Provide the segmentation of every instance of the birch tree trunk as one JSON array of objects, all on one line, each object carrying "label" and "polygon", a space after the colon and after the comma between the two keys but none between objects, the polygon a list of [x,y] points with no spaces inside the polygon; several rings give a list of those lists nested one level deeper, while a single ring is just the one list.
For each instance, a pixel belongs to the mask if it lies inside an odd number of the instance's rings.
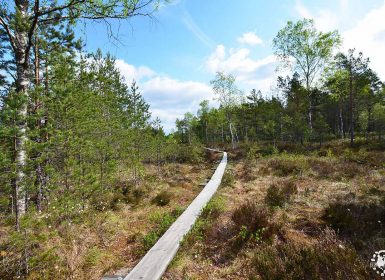
[{"label": "birch tree trunk", "polygon": [[235,149],[235,143],[234,134],[232,128],[232,124],[230,120],[229,124],[229,128],[231,136],[232,146],[233,149]]},{"label": "birch tree trunk", "polygon": [[340,104],[339,112],[340,126],[340,133],[341,139],[344,139],[345,137],[344,127],[343,116],[342,109],[342,105]]},{"label": "birch tree trunk", "polygon": [[312,134],[313,128],[313,122],[312,105],[312,96],[311,92],[309,78],[310,80],[309,74],[307,74],[306,77],[306,88],[309,99],[309,106],[308,110],[309,124],[310,131]]},{"label": "birch tree trunk", "polygon": [[354,144],[354,116],[353,112],[354,108],[353,95],[353,79],[352,75],[353,75],[351,67],[349,71],[350,72],[349,85],[349,96],[350,114],[350,146],[353,146]]},{"label": "birch tree trunk", "polygon": [[17,0],[15,1],[20,17],[20,21],[21,21],[15,31],[15,38],[14,42],[15,50],[15,56],[17,76],[16,83],[16,89],[17,95],[20,99],[21,103],[18,114],[20,119],[17,124],[18,135],[16,135],[15,144],[14,158],[16,169],[16,177],[13,188],[14,187],[16,222],[16,227],[19,231],[20,225],[20,217],[25,214],[26,208],[26,191],[24,179],[25,179],[25,175],[24,171],[26,163],[26,143],[27,139],[26,130],[27,107],[28,95],[28,88],[30,84],[29,65],[28,57],[29,47],[28,49],[29,39],[27,29],[23,25],[23,23],[28,21],[28,9],[29,1],[23,0]]}]

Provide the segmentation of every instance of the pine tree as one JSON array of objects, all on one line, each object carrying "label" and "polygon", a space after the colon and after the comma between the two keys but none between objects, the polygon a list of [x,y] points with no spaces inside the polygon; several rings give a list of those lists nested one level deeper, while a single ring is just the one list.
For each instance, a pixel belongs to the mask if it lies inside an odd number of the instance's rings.
[{"label": "pine tree", "polygon": [[149,120],[151,116],[149,109],[149,104],[146,103],[135,81],[133,81],[129,90],[126,90],[123,96],[123,107],[126,118],[125,123],[129,134],[126,138],[131,142],[126,145],[130,151],[128,155],[133,172],[133,179],[136,185],[139,183],[142,171],[142,162],[145,156],[144,150],[151,146],[151,140],[149,139],[151,130],[149,124]]}]

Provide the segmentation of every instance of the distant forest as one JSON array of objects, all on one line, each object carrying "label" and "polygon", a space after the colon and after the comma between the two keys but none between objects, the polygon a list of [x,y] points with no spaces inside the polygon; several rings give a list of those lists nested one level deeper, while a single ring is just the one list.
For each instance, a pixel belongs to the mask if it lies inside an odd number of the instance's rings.
[{"label": "distant forest", "polygon": [[351,48],[347,53],[337,52],[342,40],[337,32],[323,33],[316,30],[313,21],[304,19],[295,23],[290,22],[277,35],[273,43],[275,53],[282,63],[280,69],[288,67],[293,71],[292,76],[279,77],[276,85],[278,92],[275,96],[268,97],[256,88],[247,93],[242,92],[237,85],[235,76],[220,71],[210,83],[220,105],[220,108],[210,108],[208,101],[203,101],[196,115],[187,112],[183,118],[176,121],[179,137],[186,143],[190,143],[195,138],[207,144],[232,143],[234,148],[240,141],[269,141],[274,145],[279,141],[295,143],[316,142],[321,143],[327,140],[349,138],[352,146],[357,136],[369,139],[377,138],[382,141],[385,127],[385,85],[370,67],[370,59]]}]

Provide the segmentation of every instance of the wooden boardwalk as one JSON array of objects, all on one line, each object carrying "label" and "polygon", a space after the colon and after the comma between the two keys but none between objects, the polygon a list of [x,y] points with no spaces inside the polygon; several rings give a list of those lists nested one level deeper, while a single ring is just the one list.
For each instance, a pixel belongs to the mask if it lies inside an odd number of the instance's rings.
[{"label": "wooden boardwalk", "polygon": [[194,224],[202,210],[212,197],[216,191],[220,184],[227,164],[227,153],[223,151],[223,157],[211,179],[204,188],[188,207],[157,242],[147,253],[142,259],[123,280],[137,280],[141,279],[148,280],[157,280],[161,278],[167,267],[174,257],[178,250],[181,242],[183,238],[188,232]]}]

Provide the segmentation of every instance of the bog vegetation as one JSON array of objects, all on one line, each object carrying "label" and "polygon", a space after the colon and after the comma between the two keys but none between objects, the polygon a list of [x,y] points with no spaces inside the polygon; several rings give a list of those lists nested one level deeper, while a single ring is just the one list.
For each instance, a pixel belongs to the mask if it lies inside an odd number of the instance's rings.
[{"label": "bog vegetation", "polygon": [[219,103],[219,108],[210,107],[208,101],[202,101],[197,114],[189,113],[176,121],[176,131],[166,135],[159,119],[152,120],[150,106],[144,99],[136,82],[124,80],[110,54],[85,53],[82,42],[74,31],[74,24],[80,20],[122,19],[140,15],[150,16],[161,1],[111,1],[110,6],[101,1],[65,1],[47,6],[39,5],[39,1],[16,1],[14,5],[1,5],[0,14],[0,279],[98,279],[104,274],[134,264],[161,236],[200,190],[199,184],[210,175],[209,170],[218,158],[212,154],[204,157],[203,146],[222,147],[230,150],[234,168],[226,171],[221,192],[203,211],[201,217],[183,243],[182,251],[165,277],[202,277],[215,266],[211,279],[231,276],[235,279],[364,279],[372,276],[366,260],[374,250],[384,249],[384,172],[385,88],[364,54],[353,50],[343,53],[338,51],[341,39],[337,31],[325,33],[316,30],[312,20],[288,22],[273,41],[274,51],[284,67],[290,67],[292,75],[278,78],[274,96],[268,97],[255,88],[246,93],[238,88],[235,76],[220,71],[210,83]]}]

